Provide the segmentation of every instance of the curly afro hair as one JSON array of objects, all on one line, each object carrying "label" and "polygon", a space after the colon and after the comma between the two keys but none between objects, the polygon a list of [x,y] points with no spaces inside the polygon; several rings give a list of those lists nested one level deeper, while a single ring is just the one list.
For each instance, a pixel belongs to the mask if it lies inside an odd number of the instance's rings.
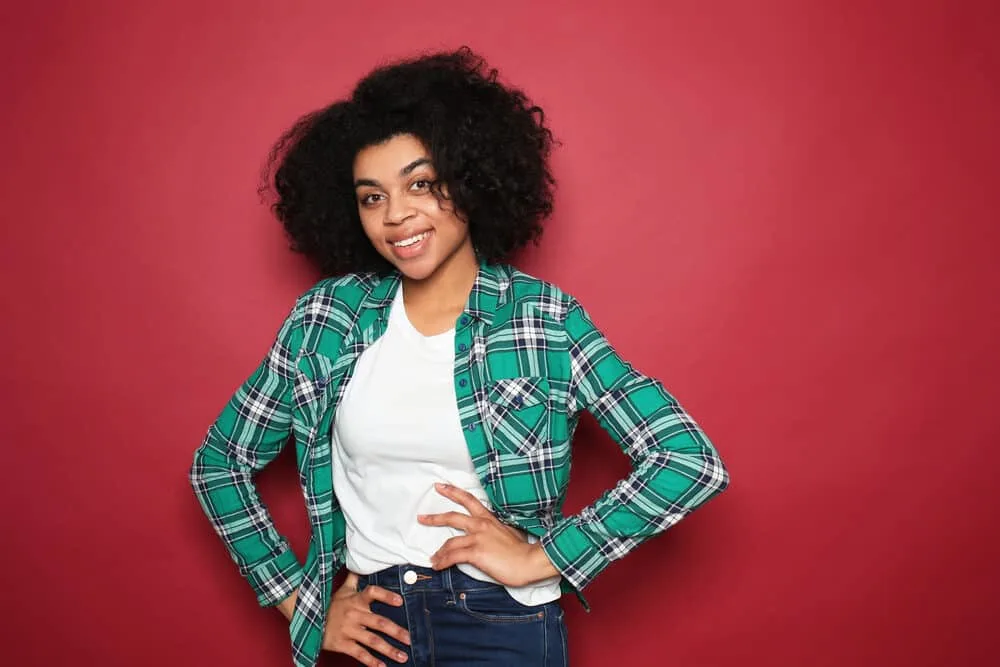
[{"label": "curly afro hair", "polygon": [[358,83],[350,97],[300,118],[278,141],[269,155],[262,192],[271,192],[272,209],[291,239],[291,248],[309,257],[326,276],[358,272],[387,272],[392,266],[378,254],[362,229],[353,185],[353,162],[358,151],[404,133],[415,136],[427,147],[439,181],[434,186],[439,198],[443,189],[467,224],[479,260],[494,263],[507,260],[513,252],[540,238],[543,220],[551,213],[555,182],[547,165],[554,138],[545,124],[543,110],[532,103],[522,91],[500,84],[497,71],[465,46],[457,51],[431,54],[377,68]]}]

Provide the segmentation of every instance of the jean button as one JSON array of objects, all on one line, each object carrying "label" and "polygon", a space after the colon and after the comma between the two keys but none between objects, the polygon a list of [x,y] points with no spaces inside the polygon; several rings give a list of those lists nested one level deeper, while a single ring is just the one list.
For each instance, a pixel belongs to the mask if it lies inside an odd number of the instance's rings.
[{"label": "jean button", "polygon": [[407,585],[411,585],[415,584],[418,578],[417,574],[412,570],[407,570],[403,576],[403,580]]}]

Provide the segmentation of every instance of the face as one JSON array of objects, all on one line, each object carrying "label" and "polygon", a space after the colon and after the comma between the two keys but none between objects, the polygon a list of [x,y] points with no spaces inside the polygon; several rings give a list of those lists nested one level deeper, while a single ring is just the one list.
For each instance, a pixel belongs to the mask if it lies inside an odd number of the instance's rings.
[{"label": "face", "polygon": [[420,140],[411,135],[397,135],[383,143],[367,147],[356,154],[353,169],[358,210],[364,231],[377,251],[410,280],[423,280],[454,264],[475,263],[475,257],[466,223],[459,217],[448,199],[437,196],[431,186],[438,179],[428,152]]}]

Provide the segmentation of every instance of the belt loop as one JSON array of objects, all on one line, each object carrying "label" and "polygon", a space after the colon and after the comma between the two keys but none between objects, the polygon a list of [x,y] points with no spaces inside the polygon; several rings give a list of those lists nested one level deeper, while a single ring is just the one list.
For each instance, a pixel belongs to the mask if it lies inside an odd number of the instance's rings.
[{"label": "belt loop", "polygon": [[454,567],[449,567],[441,572],[443,586],[448,593],[450,601],[454,601],[456,598],[456,594],[452,577],[452,574]]}]

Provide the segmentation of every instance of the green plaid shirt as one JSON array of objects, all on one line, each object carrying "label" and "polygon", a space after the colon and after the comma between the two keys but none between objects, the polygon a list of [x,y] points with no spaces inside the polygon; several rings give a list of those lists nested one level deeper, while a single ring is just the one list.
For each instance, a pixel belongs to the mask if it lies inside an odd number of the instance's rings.
[{"label": "green plaid shirt", "polygon": [[[575,299],[549,284],[504,265],[482,265],[455,334],[454,379],[461,424],[474,467],[499,519],[537,536],[568,588],[579,592],[605,568],[649,538],[669,528],[728,485],[728,473],[703,431],[658,382],[637,372],[617,354]],[[361,352],[384,333],[400,277],[364,274],[323,280],[299,298],[263,362],[233,395],[195,454],[189,478],[205,512],[264,607],[276,604],[300,588],[290,628],[295,665],[312,667],[318,658],[334,578],[345,558],[345,521],[332,488],[331,423]],[[569,479],[572,436],[582,409],[591,412],[632,461],[632,473],[578,514],[564,518],[561,511]],[[295,442],[299,476],[312,526],[309,551],[302,565],[278,531],[255,489],[252,476],[274,459],[291,438]]]}]

